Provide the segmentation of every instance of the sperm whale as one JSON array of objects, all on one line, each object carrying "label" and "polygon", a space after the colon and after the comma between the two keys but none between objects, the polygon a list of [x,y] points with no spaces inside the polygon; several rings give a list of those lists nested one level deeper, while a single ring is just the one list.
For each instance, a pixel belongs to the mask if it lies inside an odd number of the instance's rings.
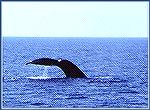
[{"label": "sperm whale", "polygon": [[39,65],[50,66],[56,66],[62,69],[62,70],[65,74],[67,78],[87,78],[85,74],[74,64],[71,62],[70,61],[61,59],[57,60],[49,58],[40,58],[35,60],[34,60],[30,62],[26,63],[26,65],[31,64]]}]

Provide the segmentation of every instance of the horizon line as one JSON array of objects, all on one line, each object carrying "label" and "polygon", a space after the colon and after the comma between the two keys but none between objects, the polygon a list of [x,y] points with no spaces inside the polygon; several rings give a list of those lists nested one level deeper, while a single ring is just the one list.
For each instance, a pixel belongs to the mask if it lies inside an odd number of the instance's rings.
[{"label": "horizon line", "polygon": [[66,36],[56,36],[58,37],[54,36],[2,36],[2,38],[10,37],[14,38],[12,37],[18,38],[16,37],[21,38],[21,37],[24,38],[150,38],[147,36],[139,36],[141,37],[133,36],[79,36],[81,37],[78,36],[74,37],[76,36],[71,37],[70,35],[70,37]]}]

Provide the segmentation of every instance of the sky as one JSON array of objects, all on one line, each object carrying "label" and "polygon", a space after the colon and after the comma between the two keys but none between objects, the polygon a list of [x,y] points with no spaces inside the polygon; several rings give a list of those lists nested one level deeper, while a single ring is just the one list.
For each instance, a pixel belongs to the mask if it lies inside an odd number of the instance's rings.
[{"label": "sky", "polygon": [[72,2],[22,2],[10,2],[2,1],[2,37],[9,37],[13,36],[18,37],[149,37],[149,2]]}]

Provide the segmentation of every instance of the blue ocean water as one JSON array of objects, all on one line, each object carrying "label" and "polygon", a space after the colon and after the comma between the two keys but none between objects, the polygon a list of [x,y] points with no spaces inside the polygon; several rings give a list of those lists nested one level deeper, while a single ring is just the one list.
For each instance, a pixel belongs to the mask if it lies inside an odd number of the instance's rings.
[{"label": "blue ocean water", "polygon": [[[148,38],[26,38],[4,37],[3,40],[3,80],[2,85],[3,89],[2,94],[2,101],[3,99],[2,107],[5,108],[147,108],[148,106]],[[46,57],[50,58],[59,59],[60,58],[69,60],[75,64],[86,74],[88,78],[66,78],[62,70],[54,66],[48,67],[45,75],[49,78],[41,79],[41,78],[45,72],[45,66],[28,65],[24,65],[28,62],[42,57]]]}]

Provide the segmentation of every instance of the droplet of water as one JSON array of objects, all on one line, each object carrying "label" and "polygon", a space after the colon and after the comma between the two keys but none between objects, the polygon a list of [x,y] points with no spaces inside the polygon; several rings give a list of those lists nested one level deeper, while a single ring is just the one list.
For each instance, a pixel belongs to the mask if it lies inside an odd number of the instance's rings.
[{"label": "droplet of water", "polygon": [[48,69],[49,68],[45,66],[44,68],[43,77],[47,77]]}]

